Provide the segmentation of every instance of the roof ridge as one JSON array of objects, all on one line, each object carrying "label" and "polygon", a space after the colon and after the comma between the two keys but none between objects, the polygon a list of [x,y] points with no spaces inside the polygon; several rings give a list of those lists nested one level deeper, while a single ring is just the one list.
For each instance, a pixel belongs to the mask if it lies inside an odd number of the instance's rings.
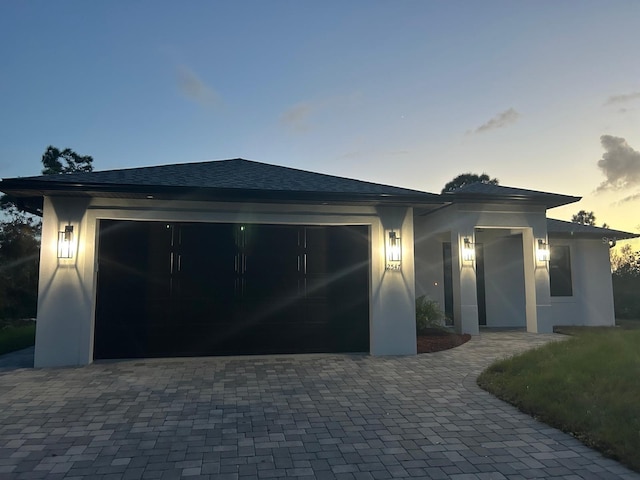
[{"label": "roof ridge", "polygon": [[[144,169],[157,169],[165,167],[169,167],[183,165],[199,165],[211,163],[222,162],[243,161],[255,163],[262,163],[260,162],[252,161],[237,157],[239,158],[227,159],[208,160],[192,162],[183,162],[154,165],[118,168],[114,168],[103,170],[93,170],[89,172],[72,172],[61,174],[65,176],[79,174],[85,175],[86,174],[101,173],[120,172]],[[60,174],[49,174],[47,175],[37,175],[26,177],[17,177],[20,178],[60,177]]]}]

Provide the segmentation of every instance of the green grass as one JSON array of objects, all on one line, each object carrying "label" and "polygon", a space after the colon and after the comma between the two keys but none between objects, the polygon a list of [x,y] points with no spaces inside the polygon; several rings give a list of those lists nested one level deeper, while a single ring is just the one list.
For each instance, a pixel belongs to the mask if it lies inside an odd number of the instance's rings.
[{"label": "green grass", "polygon": [[[572,326],[555,326],[553,329],[554,332],[566,335],[576,336],[583,333],[600,331],[605,332],[612,330],[612,327],[604,326],[600,327],[578,326]],[[640,320],[616,319],[616,327],[625,330],[629,330],[640,329]]]},{"label": "green grass", "polygon": [[616,325],[622,328],[627,329],[640,329],[640,320],[638,319],[616,319]]},{"label": "green grass", "polygon": [[0,323],[0,355],[25,348],[34,345],[35,341],[35,323],[29,322],[30,323],[12,324]]},{"label": "green grass", "polygon": [[640,329],[609,328],[605,329],[578,329],[574,338],[546,345],[518,356],[496,362],[480,375],[477,382],[482,388],[546,423],[571,434],[590,446],[640,472]]}]

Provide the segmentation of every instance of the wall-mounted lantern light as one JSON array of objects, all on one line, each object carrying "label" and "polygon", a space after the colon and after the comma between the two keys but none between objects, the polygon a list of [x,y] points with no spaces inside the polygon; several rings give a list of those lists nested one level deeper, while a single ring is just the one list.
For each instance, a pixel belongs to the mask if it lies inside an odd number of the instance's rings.
[{"label": "wall-mounted lantern light", "polygon": [[72,258],[74,253],[73,225],[66,225],[64,231],[60,231],[58,235],[58,258]]},{"label": "wall-mounted lantern light", "polygon": [[387,232],[386,253],[387,260],[386,265],[386,270],[400,270],[401,268],[402,253],[401,246],[401,239],[398,233],[393,230]]},{"label": "wall-mounted lantern light", "polygon": [[462,259],[464,262],[471,263],[475,260],[475,245],[471,241],[469,237],[465,237],[463,240],[462,253]]},{"label": "wall-mounted lantern light", "polygon": [[550,249],[548,243],[542,239],[538,239],[537,243],[536,254],[537,260],[540,262],[548,262],[550,259]]}]

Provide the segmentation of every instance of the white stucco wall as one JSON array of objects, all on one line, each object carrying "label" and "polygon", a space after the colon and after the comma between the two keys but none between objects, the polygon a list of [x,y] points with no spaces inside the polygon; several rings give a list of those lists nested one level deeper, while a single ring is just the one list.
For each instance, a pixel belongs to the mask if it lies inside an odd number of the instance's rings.
[{"label": "white stucco wall", "polygon": [[417,353],[415,305],[414,239],[413,224],[413,208],[400,208],[382,207],[377,209],[381,225],[377,239],[372,239],[372,250],[383,248],[375,256],[379,259],[384,259],[385,231],[395,229],[401,231],[402,253],[402,264],[400,270],[386,270],[385,264],[380,265],[381,269],[374,269],[372,285],[372,309],[372,329],[376,333],[371,335],[371,353],[375,355],[413,355]]},{"label": "white stucco wall", "polygon": [[[401,207],[378,208],[371,206],[248,204],[175,201],[110,199],[104,198],[45,198],[44,205],[35,361],[37,367],[80,365],[91,363],[93,358],[93,331],[95,307],[97,264],[96,252],[98,223],[100,219],[144,220],[175,222],[226,222],[315,225],[369,225],[371,239],[370,252],[371,265],[370,280],[370,352],[374,355],[408,355],[416,353],[415,313],[414,295],[415,291],[413,236],[413,212],[411,208]],[[385,269],[385,229],[394,228],[401,234],[403,255],[401,271],[389,271]],[[73,225],[77,251],[72,259],[57,259],[57,236],[67,223]]]},{"label": "white stucco wall", "polygon": [[[95,286],[93,269],[94,263],[93,248],[87,248],[86,239],[94,240],[90,218],[86,213],[87,199],[58,199],[55,203],[45,198],[42,231],[38,300],[38,317],[36,327],[36,344],[34,362],[35,367],[77,365],[86,364],[92,350],[88,339],[94,329],[91,320],[93,309],[94,290]],[[57,259],[58,232],[63,230],[68,223],[74,227],[74,259]]]},{"label": "white stucco wall", "polygon": [[582,239],[558,238],[550,237],[550,245],[564,245],[569,247],[571,264],[573,295],[569,297],[550,297],[553,308],[554,325],[565,325],[610,326],[615,325],[615,321],[612,282],[610,270],[609,248],[599,239]]}]

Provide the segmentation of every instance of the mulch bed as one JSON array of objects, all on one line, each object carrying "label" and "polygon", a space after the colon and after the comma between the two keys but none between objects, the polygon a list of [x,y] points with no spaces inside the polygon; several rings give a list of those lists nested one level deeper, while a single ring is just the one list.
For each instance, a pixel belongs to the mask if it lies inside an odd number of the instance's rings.
[{"label": "mulch bed", "polygon": [[467,334],[462,335],[450,332],[435,329],[431,329],[417,336],[417,353],[433,353],[453,348],[465,343],[471,339],[471,335]]}]

